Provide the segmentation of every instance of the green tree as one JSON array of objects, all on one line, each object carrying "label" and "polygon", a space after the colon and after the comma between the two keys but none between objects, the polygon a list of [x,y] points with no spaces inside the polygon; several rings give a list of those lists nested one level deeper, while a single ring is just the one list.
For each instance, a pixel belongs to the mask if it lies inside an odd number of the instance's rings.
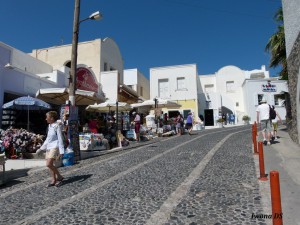
[{"label": "green tree", "polygon": [[[279,78],[282,80],[287,80],[288,82],[288,72],[286,54],[285,37],[283,21],[283,12],[282,7],[280,7],[275,14],[274,18],[278,26],[277,27],[277,32],[272,35],[269,40],[266,46],[265,50],[271,54],[271,57],[269,67],[273,67],[274,68],[278,66],[281,66],[281,70],[279,73]],[[291,99],[289,93],[285,93],[286,118],[288,125],[290,120],[291,122],[292,116]],[[290,124],[288,127],[289,131],[290,129]]]},{"label": "green tree", "polygon": [[265,51],[271,54],[270,62],[269,67],[274,68],[280,66],[282,68],[279,74],[280,79],[284,80],[288,80],[288,74],[287,65],[286,54],[285,37],[283,21],[283,11],[281,6],[275,14],[274,19],[276,22],[278,26],[277,27],[277,31],[270,38],[266,46]]}]

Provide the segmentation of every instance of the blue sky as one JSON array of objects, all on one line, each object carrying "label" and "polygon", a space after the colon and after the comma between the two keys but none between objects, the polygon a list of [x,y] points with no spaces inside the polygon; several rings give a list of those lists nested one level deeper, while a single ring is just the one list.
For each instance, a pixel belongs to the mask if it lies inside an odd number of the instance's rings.
[{"label": "blue sky", "polygon": [[[100,38],[111,37],[116,41],[123,57],[125,69],[138,68],[145,76],[149,77],[149,68],[154,67],[193,63],[197,64],[199,74],[213,74],[225,65],[235,65],[244,70],[258,69],[263,65],[268,66],[270,56],[264,50],[270,36],[276,32],[276,25],[273,19],[274,14],[281,5],[281,0],[147,0],[82,0],[80,18],[83,19],[89,16],[94,11],[101,11],[104,18],[99,21],[86,21],[80,25],[79,41],[86,41]],[[74,0],[0,0],[0,19],[1,23],[0,36],[0,41],[25,52],[30,52],[34,49],[43,48],[62,44],[70,44],[72,39],[72,32],[74,8]],[[278,70],[270,69],[271,76],[275,76]]]}]

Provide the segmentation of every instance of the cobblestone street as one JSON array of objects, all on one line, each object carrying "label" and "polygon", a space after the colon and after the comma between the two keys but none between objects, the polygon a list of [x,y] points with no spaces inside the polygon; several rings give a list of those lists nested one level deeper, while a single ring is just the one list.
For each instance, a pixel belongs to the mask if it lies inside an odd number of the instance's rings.
[{"label": "cobblestone street", "polygon": [[264,214],[262,207],[258,181],[255,170],[251,140],[251,126],[242,126],[196,132],[191,136],[186,135],[160,139],[150,144],[98,157],[83,160],[77,165],[60,169],[65,178],[63,185],[59,187],[45,188],[49,181],[49,176],[47,170],[40,170],[27,176],[15,180],[0,189],[1,224],[117,224],[124,225],[145,224],[149,225],[168,224],[187,224],[191,225],[200,224],[268,224],[264,219],[252,218],[252,215]]}]

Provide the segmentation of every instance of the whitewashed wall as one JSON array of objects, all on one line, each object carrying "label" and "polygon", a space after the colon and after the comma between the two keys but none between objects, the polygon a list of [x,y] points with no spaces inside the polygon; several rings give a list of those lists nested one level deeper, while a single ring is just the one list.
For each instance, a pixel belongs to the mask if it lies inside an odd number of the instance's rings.
[{"label": "whitewashed wall", "polygon": [[[159,89],[158,84],[160,79],[168,79],[168,83],[169,93],[168,99],[173,100],[182,100],[197,99],[197,80],[198,78],[196,64],[189,64],[187,65],[170,66],[151,68],[150,71],[150,98],[159,97]],[[177,78],[185,77],[185,90],[177,90]]]},{"label": "whitewashed wall", "polygon": [[[259,105],[257,95],[262,93],[267,100],[267,104],[274,105],[274,95],[279,94],[283,92],[287,92],[287,85],[286,81],[281,80],[277,80],[271,81],[271,85],[272,84],[276,85],[276,92],[263,92],[262,90],[262,86],[263,84],[267,84],[267,80],[246,80],[243,87],[245,100],[243,100],[247,103],[245,107],[245,114],[249,115],[251,118],[251,122],[256,121],[256,109]],[[282,119],[285,119],[286,114],[286,110],[284,106],[275,106],[276,111],[277,111]]]},{"label": "whitewashed wall", "polygon": [[116,101],[118,97],[118,72],[116,71],[109,71],[105,72],[102,72],[101,75],[101,83],[103,87],[103,91],[110,102],[111,101]]},{"label": "whitewashed wall", "polygon": [[124,64],[122,56],[120,50],[118,46],[114,40],[110,38],[105,38],[101,43],[101,71],[104,71],[104,63],[107,63],[109,70],[112,70],[109,68],[113,67],[115,71],[116,69],[120,75],[120,84],[123,84],[123,77]]}]

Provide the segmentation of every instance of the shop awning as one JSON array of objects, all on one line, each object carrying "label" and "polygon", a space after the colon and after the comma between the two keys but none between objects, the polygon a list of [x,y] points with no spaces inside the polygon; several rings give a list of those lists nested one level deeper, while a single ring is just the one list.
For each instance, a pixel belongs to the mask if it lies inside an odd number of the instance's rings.
[{"label": "shop awning", "polygon": [[[177,108],[181,107],[181,105],[173,101],[165,99],[162,99],[158,98],[157,101],[157,108]],[[137,108],[147,108],[147,107],[151,108],[155,108],[155,101],[153,100],[146,100],[145,102],[139,103],[131,104],[132,107]]]},{"label": "shop awning", "polygon": [[[69,98],[69,89],[67,88],[47,88],[45,89],[39,89],[36,94],[36,97],[50,103],[55,104],[62,105],[60,104],[65,104],[66,102]],[[90,105],[96,103],[100,103],[105,102],[105,97],[97,94],[97,93],[90,91],[81,90],[77,89],[75,93],[75,99],[76,105]]]},{"label": "shop awning", "polygon": [[[86,107],[86,111],[97,112],[105,112],[116,111],[117,107],[117,106],[116,102],[103,102],[105,103],[90,105]],[[127,103],[123,102],[118,102],[118,111],[120,112],[125,111],[129,111],[133,108]]]}]

